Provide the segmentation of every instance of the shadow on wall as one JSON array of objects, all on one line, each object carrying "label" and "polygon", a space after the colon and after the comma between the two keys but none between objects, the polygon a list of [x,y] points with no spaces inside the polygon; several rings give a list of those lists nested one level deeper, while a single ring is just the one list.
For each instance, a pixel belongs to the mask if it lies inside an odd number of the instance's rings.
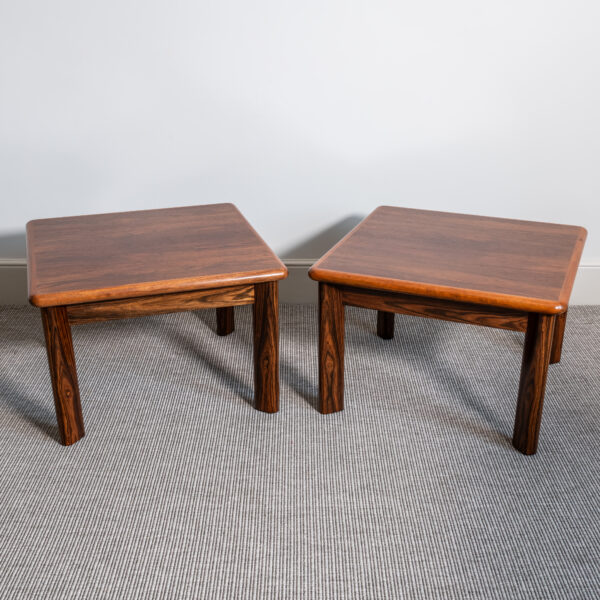
[{"label": "shadow on wall", "polygon": [[286,258],[297,259],[316,260],[324,254],[362,220],[364,215],[353,214],[341,220],[304,241],[298,244],[285,249],[280,255],[285,260]]},{"label": "shadow on wall", "polygon": [[324,254],[359,223],[364,217],[360,215],[350,215],[299,244],[286,248],[280,255],[284,261],[288,260],[288,278],[280,282],[280,302],[297,304],[316,303],[318,298],[318,288],[317,283],[309,279],[307,271],[313,262]]}]

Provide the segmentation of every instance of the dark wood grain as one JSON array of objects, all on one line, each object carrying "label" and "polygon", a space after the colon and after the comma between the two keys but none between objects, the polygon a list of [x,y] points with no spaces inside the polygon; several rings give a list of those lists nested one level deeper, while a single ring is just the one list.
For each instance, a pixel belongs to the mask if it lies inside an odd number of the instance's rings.
[{"label": "dark wood grain", "polygon": [[66,309],[62,307],[42,309],[41,313],[45,338],[57,419],[61,444],[72,445],[84,436],[84,427],[72,338]]},{"label": "dark wood grain", "polygon": [[479,325],[524,332],[527,328],[528,313],[497,307],[472,304],[433,298],[426,298],[412,295],[377,291],[369,289],[352,288],[340,286],[341,297],[344,304],[383,311],[438,319]]},{"label": "dark wood grain", "polygon": [[547,375],[550,358],[555,321],[556,317],[552,315],[538,314],[530,314],[525,340],[516,414],[513,437],[513,446],[524,454],[529,455],[534,454],[537,449]]},{"label": "dark wood grain", "polygon": [[340,289],[336,286],[320,283],[319,288],[319,407],[321,413],[327,414],[343,410],[344,406],[344,344],[345,312]]},{"label": "dark wood grain", "polygon": [[526,332],[513,444],[526,455],[536,453],[548,365],[560,360],[568,303],[587,232],[580,227],[383,206],[377,209],[328,252],[310,269],[309,274],[320,285],[320,394],[323,413],[343,409],[343,306],[348,305],[378,310],[378,335],[387,339],[393,335],[393,312]]},{"label": "dark wood grain", "polygon": [[225,336],[230,334],[234,331],[235,327],[235,323],[234,310],[233,306],[229,307],[216,308],[217,334],[220,336]]},{"label": "dark wood grain", "polygon": [[333,284],[367,288],[513,309],[526,312],[560,313],[566,310],[587,232],[581,227],[383,206],[373,212],[311,268],[310,275],[315,280]]},{"label": "dark wood grain", "polygon": [[255,285],[255,295],[253,315],[254,345],[255,408],[268,413],[273,413],[279,411],[279,324],[278,301],[278,282],[266,282]]},{"label": "dark wood grain", "polygon": [[394,318],[395,316],[393,312],[388,312],[379,310],[377,313],[377,335],[383,339],[392,339],[394,336]]},{"label": "dark wood grain", "polygon": [[550,364],[555,364],[560,362],[562,353],[563,342],[567,318],[567,311],[556,316],[550,360]]},{"label": "dark wood grain", "polygon": [[234,306],[254,304],[254,357],[256,408],[268,412],[276,412],[279,406],[278,290],[277,281],[287,276],[286,268],[232,204],[219,204],[155,210],[30,221],[27,226],[29,297],[31,304],[41,307],[61,440],[66,444],[73,444],[84,434],[70,324],[117,319],[208,308],[217,309],[217,334],[226,335],[234,330]]},{"label": "dark wood grain", "polygon": [[30,221],[27,225],[28,272],[30,302],[39,307],[86,303],[213,288],[232,285],[250,284],[281,279],[287,275],[286,268],[232,203],[49,219]]},{"label": "dark wood grain", "polygon": [[71,305],[66,308],[70,322],[74,324],[144,316],[156,314],[179,312],[209,308],[230,307],[240,305],[251,304],[254,300],[254,285],[242,285],[195,291],[118,300],[111,300],[102,302]]}]

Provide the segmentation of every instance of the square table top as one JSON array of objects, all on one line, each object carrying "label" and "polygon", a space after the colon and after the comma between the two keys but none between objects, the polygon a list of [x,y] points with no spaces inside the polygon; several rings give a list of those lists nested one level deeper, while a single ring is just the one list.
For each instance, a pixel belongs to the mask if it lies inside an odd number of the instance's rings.
[{"label": "square table top", "polygon": [[28,281],[30,302],[36,306],[45,307],[195,290],[278,280],[287,277],[286,268],[233,204],[212,204],[196,206],[35,220],[27,224]]},{"label": "square table top", "polygon": [[566,310],[587,233],[583,227],[385,206],[381,206],[374,211],[317,262],[309,272],[311,278],[322,282],[496,306],[532,312],[555,314]]}]

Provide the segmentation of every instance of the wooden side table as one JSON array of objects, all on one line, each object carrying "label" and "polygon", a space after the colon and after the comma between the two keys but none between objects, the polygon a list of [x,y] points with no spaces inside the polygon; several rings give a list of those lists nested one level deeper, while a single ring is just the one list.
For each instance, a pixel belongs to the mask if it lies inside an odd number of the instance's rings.
[{"label": "wooden side table", "polygon": [[64,445],[73,444],[85,435],[71,332],[71,324],[209,308],[217,310],[217,333],[225,336],[234,330],[234,306],[253,304],[255,399],[255,408],[267,412],[276,412],[279,407],[279,360],[278,281],[288,276],[286,268],[232,203],[38,220],[28,222],[27,230],[29,301],[41,310],[60,437]]},{"label": "wooden side table", "polygon": [[382,206],[378,208],[318,261],[308,273],[319,282],[319,307],[320,313],[319,360],[320,409],[324,414],[343,410],[344,334],[344,305],[378,310],[377,334],[386,340],[394,336],[394,313],[420,316],[526,332],[513,438],[513,445],[524,454],[534,454],[537,448],[548,366],[560,360],[569,299],[586,236],[586,230],[580,227]]}]

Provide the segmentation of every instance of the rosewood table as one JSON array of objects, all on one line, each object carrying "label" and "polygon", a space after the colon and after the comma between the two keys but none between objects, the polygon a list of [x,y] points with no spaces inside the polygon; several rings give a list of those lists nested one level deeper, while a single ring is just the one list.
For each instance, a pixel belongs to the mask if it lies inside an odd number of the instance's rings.
[{"label": "rosewood table", "polygon": [[586,230],[580,227],[382,206],[372,213],[316,263],[309,272],[311,278],[319,282],[319,367],[320,409],[323,414],[343,410],[344,342],[344,305],[377,309],[377,334],[386,340],[394,336],[394,313],[420,316],[526,332],[512,444],[524,454],[534,454],[537,448],[548,365],[560,361],[569,299],[586,236]]},{"label": "rosewood table", "polygon": [[234,330],[234,306],[253,304],[255,407],[264,412],[277,412],[279,405],[279,366],[278,281],[288,276],[286,268],[232,203],[36,220],[27,223],[29,301],[41,310],[60,438],[64,445],[73,444],[85,435],[71,332],[71,324],[215,307],[217,316],[217,335],[227,335]]}]

